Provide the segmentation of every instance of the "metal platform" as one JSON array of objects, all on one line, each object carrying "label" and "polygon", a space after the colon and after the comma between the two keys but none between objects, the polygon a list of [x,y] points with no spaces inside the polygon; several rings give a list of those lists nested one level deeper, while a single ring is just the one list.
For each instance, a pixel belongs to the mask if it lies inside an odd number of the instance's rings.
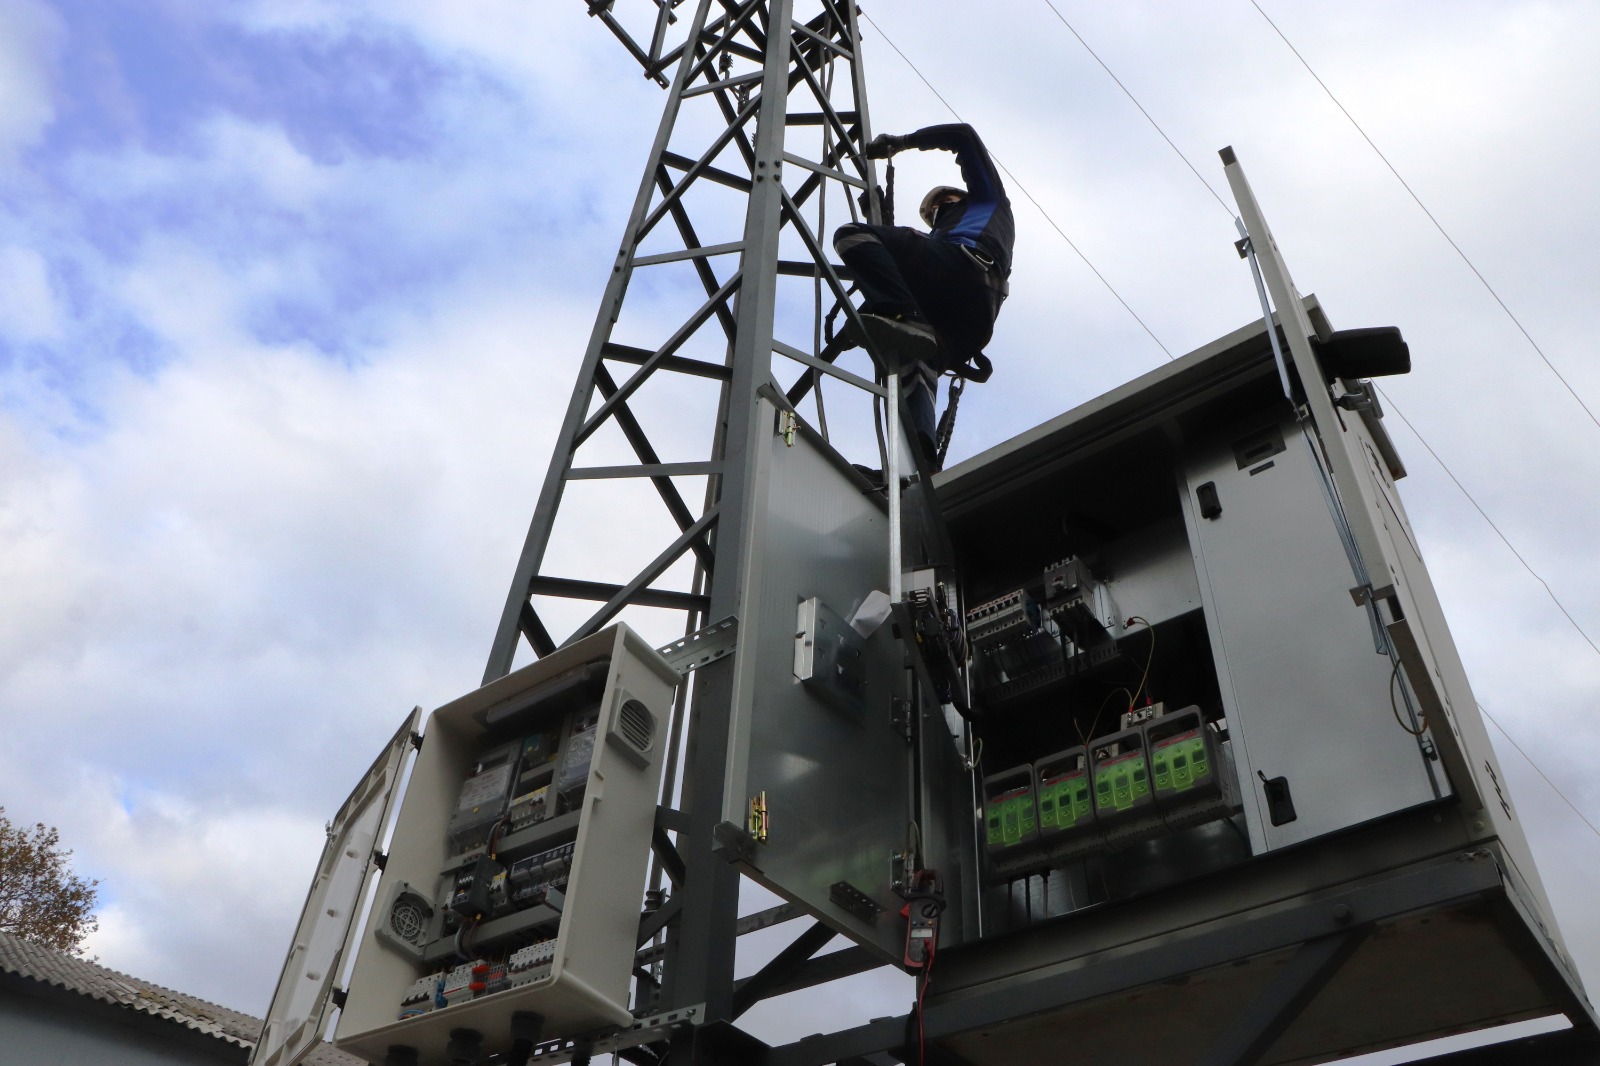
[{"label": "metal platform", "polygon": [[[1495,845],[1451,846],[1463,838],[1448,809],[1424,810],[1317,845],[1273,856],[1197,885],[1077,914],[948,951],[938,957],[921,1019],[927,1063],[980,1066],[1063,1059],[1087,1066],[1133,1063],[1250,1064],[1277,1066],[1324,1062],[1524,1020],[1564,1013],[1574,1029],[1437,1059],[1465,1063],[1600,1062],[1600,1034],[1564,960],[1551,953]],[[834,1062],[916,1061],[913,1014],[772,1050],[763,1061],[779,1066],[816,1066]],[[1398,855],[1437,851],[1427,860],[1386,868]],[[1169,927],[1144,936],[1156,914]],[[1222,915],[1184,927],[1187,916]],[[1351,867],[1375,871],[1350,879]]]}]

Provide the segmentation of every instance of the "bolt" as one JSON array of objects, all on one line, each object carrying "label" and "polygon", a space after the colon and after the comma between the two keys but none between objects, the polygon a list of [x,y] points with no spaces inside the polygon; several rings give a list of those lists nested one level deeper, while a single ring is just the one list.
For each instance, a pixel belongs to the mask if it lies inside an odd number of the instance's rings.
[{"label": "bolt", "polygon": [[1342,903],[1334,905],[1333,912],[1333,916],[1336,923],[1340,925],[1348,924],[1353,918],[1352,912],[1348,905]]}]

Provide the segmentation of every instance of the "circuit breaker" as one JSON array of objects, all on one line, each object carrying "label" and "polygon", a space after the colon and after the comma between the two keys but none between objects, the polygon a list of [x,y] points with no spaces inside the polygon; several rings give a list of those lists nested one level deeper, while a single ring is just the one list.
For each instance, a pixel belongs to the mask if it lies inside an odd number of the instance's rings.
[{"label": "circuit breaker", "polygon": [[[452,1034],[475,1033],[481,1056],[509,1050],[513,1013],[537,1013],[547,1038],[630,1024],[629,993],[670,709],[679,675],[630,630],[620,625],[585,639],[439,708],[427,717],[367,920],[341,954],[353,964],[333,1040],[339,1048],[378,1064],[396,1047],[415,1048],[423,1061],[446,1061]],[[287,1066],[314,1045],[320,1009],[292,999],[291,971],[311,970],[330,993],[338,959],[316,962],[293,952],[254,1061],[262,1066]],[[315,889],[307,912],[354,910],[356,897],[334,906]],[[318,883],[340,881],[359,890],[366,878],[334,871]],[[369,854],[341,845],[332,858],[367,859]]]}]

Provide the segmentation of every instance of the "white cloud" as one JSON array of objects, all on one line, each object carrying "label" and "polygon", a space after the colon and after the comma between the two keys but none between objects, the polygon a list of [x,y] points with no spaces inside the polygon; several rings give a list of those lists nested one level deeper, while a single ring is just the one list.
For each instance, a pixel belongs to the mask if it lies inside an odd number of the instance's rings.
[{"label": "white cloud", "polygon": [[0,333],[20,342],[57,340],[61,334],[63,312],[57,295],[50,281],[47,262],[36,250],[13,245],[0,248]]},{"label": "white cloud", "polygon": [[105,965],[178,990],[196,991],[196,959],[227,959],[200,994],[212,1000],[249,1007],[263,977],[255,959],[283,951],[291,928],[280,916],[298,911],[321,846],[322,822],[317,817],[268,808],[243,808],[229,804],[201,806],[175,792],[136,792],[121,782],[84,771],[70,804],[71,832],[77,842],[78,862],[95,861],[108,901],[99,911],[99,930],[86,941],[85,950]]},{"label": "white cloud", "polygon": [[5,0],[0,6],[0,99],[5,103],[0,109],[0,165],[11,161],[19,151],[31,145],[56,116],[54,93],[55,61],[66,35],[60,17],[45,4],[36,0]]},{"label": "white cloud", "polygon": [[[9,601],[0,621],[0,707],[7,707],[8,739],[0,770],[14,814],[59,823],[82,871],[103,879],[114,900],[91,947],[109,964],[254,1011],[262,1010],[327,817],[407,708],[436,704],[475,686],[542,466],[561,403],[528,353],[541,343],[576,352],[586,323],[506,289],[459,292],[440,317],[410,316],[393,326],[406,341],[348,369],[301,350],[254,344],[227,311],[240,303],[225,273],[166,254],[170,274],[152,276],[150,289],[172,299],[140,304],[180,354],[156,375],[110,374],[101,399],[116,421],[89,439],[43,444],[2,415],[8,476],[0,493],[0,577]],[[210,973],[209,950],[228,943],[236,961]]]}]

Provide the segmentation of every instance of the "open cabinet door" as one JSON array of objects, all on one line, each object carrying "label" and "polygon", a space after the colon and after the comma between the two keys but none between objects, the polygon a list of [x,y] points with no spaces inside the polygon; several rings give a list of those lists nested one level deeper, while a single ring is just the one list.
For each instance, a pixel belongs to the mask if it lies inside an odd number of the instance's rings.
[{"label": "open cabinet door", "polygon": [[1222,152],[1225,170],[1287,342],[1288,356],[1305,392],[1305,408],[1353,548],[1353,609],[1368,610],[1390,644],[1399,667],[1396,673],[1413,697],[1427,732],[1476,835],[1499,837],[1515,867],[1512,873],[1547,915],[1550,909],[1517,818],[1500,785],[1504,777],[1393,482],[1404,473],[1380,423],[1381,412],[1373,386],[1330,376],[1313,342],[1328,340],[1313,325],[1241,167],[1229,149]]},{"label": "open cabinet door", "polygon": [[293,1066],[320,1043],[327,1028],[336,981],[357,924],[377,846],[382,836],[407,755],[412,753],[422,710],[419,706],[410,713],[329,824],[327,840],[266,1018],[261,1036],[249,1060],[252,1066]]},{"label": "open cabinet door", "polygon": [[891,855],[906,850],[911,820],[911,747],[895,716],[897,699],[905,695],[904,649],[886,622],[863,638],[849,621],[871,592],[887,590],[889,528],[884,502],[831,446],[765,397],[756,416],[769,430],[752,465],[748,533],[736,580],[744,591],[735,656],[723,834],[729,856],[749,877],[807,910],[843,934],[897,962],[903,953],[904,926],[892,882]]}]

